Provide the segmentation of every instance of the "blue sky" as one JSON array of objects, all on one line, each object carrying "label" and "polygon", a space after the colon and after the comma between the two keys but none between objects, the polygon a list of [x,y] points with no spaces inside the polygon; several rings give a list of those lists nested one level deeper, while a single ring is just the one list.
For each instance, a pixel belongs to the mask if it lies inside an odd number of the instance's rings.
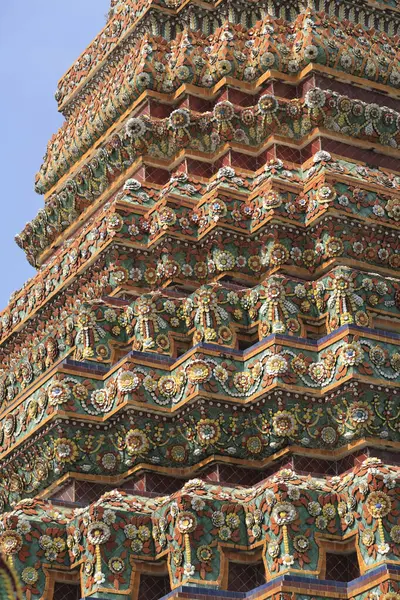
[{"label": "blue sky", "polygon": [[23,252],[14,242],[14,235],[22,230],[26,222],[32,219],[43,204],[43,198],[34,192],[34,176],[39,168],[49,139],[62,123],[63,117],[58,113],[54,94],[59,79],[105,24],[105,16],[109,7],[109,0],[20,0],[3,0],[1,4],[0,26],[0,129],[2,140],[0,147],[1,214],[0,223],[0,311],[5,307],[12,292],[20,288],[35,272],[26,260]]}]

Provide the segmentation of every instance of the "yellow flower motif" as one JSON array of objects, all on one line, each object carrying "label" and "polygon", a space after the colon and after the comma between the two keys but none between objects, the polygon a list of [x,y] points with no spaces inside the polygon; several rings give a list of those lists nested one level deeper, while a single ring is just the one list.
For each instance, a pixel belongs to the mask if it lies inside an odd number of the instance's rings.
[{"label": "yellow flower motif", "polygon": [[160,393],[161,394],[166,397],[172,397],[176,395],[180,389],[180,382],[176,376],[170,375],[165,375],[160,378],[157,386]]},{"label": "yellow flower motif", "polygon": [[362,532],[361,539],[362,543],[367,547],[368,547],[372,546],[375,540],[375,534],[372,530],[368,529],[367,529]]},{"label": "yellow flower motif", "polygon": [[204,446],[212,445],[216,443],[219,439],[221,435],[221,431],[219,423],[217,421],[210,419],[200,419],[197,425],[197,432],[200,444]]},{"label": "yellow flower motif", "polygon": [[38,581],[39,575],[38,571],[35,568],[31,567],[27,567],[23,569],[21,576],[22,581],[28,585],[33,585]]},{"label": "yellow flower motif", "polygon": [[316,198],[318,202],[323,204],[326,203],[332,202],[336,197],[336,191],[328,186],[327,185],[323,185],[317,190],[316,194]]},{"label": "yellow flower motif", "polygon": [[322,510],[323,514],[327,519],[331,519],[335,517],[336,511],[335,507],[331,503],[327,503],[329,504],[324,505]]},{"label": "yellow flower motif", "polygon": [[281,354],[277,354],[269,357],[265,364],[266,371],[268,375],[275,376],[281,375],[285,373],[288,369],[288,364],[285,358]]},{"label": "yellow flower motif", "polygon": [[287,411],[278,411],[274,416],[272,421],[273,429],[275,434],[281,437],[289,437],[293,435],[297,430],[297,425],[296,420],[294,416],[291,412]]},{"label": "yellow flower motif", "polygon": [[0,548],[3,553],[8,556],[16,554],[21,550],[22,546],[22,538],[16,531],[10,530],[5,530],[0,537]]},{"label": "yellow flower motif", "polygon": [[307,369],[307,364],[303,358],[299,356],[295,356],[297,357],[293,358],[290,364],[292,369],[296,374],[301,374],[299,375],[306,373]]},{"label": "yellow flower motif", "polygon": [[386,516],[390,512],[391,508],[391,501],[388,495],[381,491],[377,491],[371,493],[367,499],[366,504],[367,509],[371,516],[375,518],[381,518]]},{"label": "yellow flower motif", "polygon": [[215,329],[209,327],[204,329],[204,337],[206,341],[212,341],[216,339],[217,335]]},{"label": "yellow flower motif", "polygon": [[287,261],[289,257],[289,253],[287,249],[284,245],[277,243],[279,244],[274,244],[274,245],[271,250],[270,259],[271,263],[274,265],[279,265],[283,264]]},{"label": "yellow flower motif", "polygon": [[387,203],[385,208],[390,218],[395,219],[393,220],[399,221],[400,219],[400,199],[398,198],[390,198]]},{"label": "yellow flower motif", "polygon": [[144,432],[138,429],[133,429],[128,432],[126,438],[126,446],[127,450],[130,455],[141,455],[145,453],[149,448],[149,441],[147,437]]},{"label": "yellow flower motif", "polygon": [[210,546],[206,545],[201,545],[197,550],[197,557],[200,562],[210,562],[213,556],[213,552]]},{"label": "yellow flower motif", "polygon": [[186,374],[190,383],[195,384],[200,384],[206,382],[210,378],[211,372],[211,367],[205,362],[201,360],[196,360],[188,365],[186,369]]},{"label": "yellow flower motif", "polygon": [[56,459],[61,462],[73,462],[77,459],[78,455],[78,450],[77,446],[73,441],[66,438],[60,438],[54,441],[54,454]]},{"label": "yellow flower motif", "polygon": [[140,379],[137,373],[130,371],[122,371],[118,376],[117,383],[118,381],[118,389],[122,392],[130,392],[136,389],[140,384]]},{"label": "yellow flower motif", "polygon": [[48,386],[47,391],[48,396],[50,405],[55,406],[67,402],[70,396],[70,390],[69,386],[65,383],[61,381],[55,381]]},{"label": "yellow flower motif", "polygon": [[196,518],[194,514],[189,512],[183,512],[178,516],[177,523],[177,527],[181,534],[187,534],[193,532],[197,526],[197,522]]},{"label": "yellow flower motif", "polygon": [[342,359],[345,365],[350,366],[357,365],[361,363],[364,357],[364,352],[359,342],[353,342],[351,343],[347,343],[343,345],[340,351]]},{"label": "yellow flower motif", "polygon": [[235,374],[233,378],[233,382],[236,389],[243,393],[247,392],[251,387],[253,383],[253,379],[251,374],[248,370],[243,372],[240,372]]}]

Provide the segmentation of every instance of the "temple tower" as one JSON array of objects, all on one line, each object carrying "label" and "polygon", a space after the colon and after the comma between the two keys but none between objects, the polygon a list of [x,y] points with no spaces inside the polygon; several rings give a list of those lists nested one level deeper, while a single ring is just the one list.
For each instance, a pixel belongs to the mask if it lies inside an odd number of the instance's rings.
[{"label": "temple tower", "polygon": [[66,121],[50,141],[36,181],[36,191],[44,196],[44,207],[15,239],[38,273],[14,294],[0,317],[0,551],[8,565],[0,566],[1,598],[15,598],[16,572],[23,600],[161,600],[239,600],[400,600],[399,443],[400,323],[399,240],[400,218],[400,6],[393,0],[318,0],[282,2],[278,0],[113,0],[105,27],[60,80],[55,99]]}]

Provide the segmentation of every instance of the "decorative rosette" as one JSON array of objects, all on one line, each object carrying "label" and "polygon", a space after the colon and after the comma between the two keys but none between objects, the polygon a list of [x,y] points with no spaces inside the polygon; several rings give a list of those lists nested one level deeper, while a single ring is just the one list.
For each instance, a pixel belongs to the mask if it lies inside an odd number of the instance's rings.
[{"label": "decorative rosette", "polygon": [[372,517],[378,520],[378,529],[380,538],[380,542],[377,546],[377,550],[379,554],[384,555],[390,551],[390,546],[385,541],[385,536],[382,519],[390,513],[392,506],[390,497],[385,493],[381,491],[374,491],[368,497],[366,503],[366,508]]},{"label": "decorative rosette", "polygon": [[95,521],[90,523],[87,530],[87,538],[89,542],[95,546],[96,565],[94,577],[94,580],[97,585],[99,585],[105,581],[105,576],[101,570],[101,556],[100,545],[107,543],[111,536],[111,531],[109,526],[105,523],[101,521]]},{"label": "decorative rosette", "polygon": [[184,543],[184,550],[185,562],[183,568],[183,573],[186,578],[189,578],[195,574],[195,569],[191,560],[191,554],[190,533],[194,532],[197,526],[197,519],[193,512],[185,511],[184,512],[178,513],[176,521],[176,529],[183,535]]}]

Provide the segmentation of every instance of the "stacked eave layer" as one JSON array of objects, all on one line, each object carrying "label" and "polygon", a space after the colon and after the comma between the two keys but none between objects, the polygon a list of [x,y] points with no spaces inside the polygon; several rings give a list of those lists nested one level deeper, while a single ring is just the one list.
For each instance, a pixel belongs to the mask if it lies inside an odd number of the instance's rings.
[{"label": "stacked eave layer", "polygon": [[[0,548],[21,575],[26,599],[50,599],[56,580],[80,581],[82,595],[136,598],[142,574],[167,575],[177,600],[185,595],[184,584],[227,589],[230,562],[260,562],[269,583],[253,592],[253,598],[290,597],[296,576],[306,599],[319,597],[398,600],[400,527],[398,482],[400,346],[399,323],[400,128],[397,11],[384,4],[317,3],[298,16],[301,7],[261,4],[117,3],[106,27],[60,83],[57,98],[68,122],[52,139],[36,185],[45,194],[45,207],[16,239],[39,272],[12,300],[1,316],[0,429]],[[361,577],[345,586],[326,587],[327,553],[356,552]],[[192,597],[201,599],[201,590],[192,590]],[[87,490],[83,502],[78,489]]]},{"label": "stacked eave layer", "polygon": [[[284,592],[292,579],[283,580],[282,574],[303,575],[300,586],[307,598],[326,594],[328,582],[318,582],[317,576],[324,578],[325,554],[340,544],[345,550],[356,550],[362,576],[349,585],[331,586],[329,598],[347,598],[350,589],[354,598],[363,598],[366,592],[386,599],[395,598],[399,571],[398,562],[398,495],[396,485],[398,468],[382,464],[378,459],[366,459],[357,467],[341,476],[314,478],[297,474],[290,469],[283,469],[256,486],[235,488],[207,483],[197,479],[189,481],[178,491],[167,496],[148,498],[116,491],[107,493],[88,507],[77,510],[62,509],[39,501],[21,504],[2,517],[3,532],[0,541],[25,581],[24,591],[37,598],[54,585],[53,570],[80,569],[80,584],[84,594],[105,594],[110,597],[127,598],[136,587],[141,573],[152,572],[154,577],[163,572],[159,567],[166,558],[173,589],[178,587],[175,597],[179,597],[179,587],[183,582],[202,586],[203,592],[210,587],[226,587],[230,557],[262,560],[270,583],[253,592],[257,598],[273,598],[278,583]],[[26,558],[35,555],[37,567],[26,567]],[[191,589],[191,598],[203,597],[200,589]]]}]

